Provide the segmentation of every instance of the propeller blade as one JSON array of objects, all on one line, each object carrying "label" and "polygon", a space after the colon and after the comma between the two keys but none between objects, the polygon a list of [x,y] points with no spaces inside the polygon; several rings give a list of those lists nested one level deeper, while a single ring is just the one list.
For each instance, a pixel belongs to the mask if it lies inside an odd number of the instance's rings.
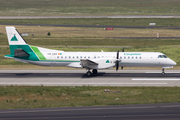
[{"label": "propeller blade", "polygon": [[119,59],[119,49],[117,52],[117,59]]},{"label": "propeller blade", "polygon": [[118,71],[119,67],[119,61],[117,59],[116,64],[116,71]]},{"label": "propeller blade", "polygon": [[123,67],[123,65],[121,68],[122,71]]},{"label": "propeller blade", "polygon": [[117,57],[116,64],[116,72],[118,70],[119,66],[119,60],[118,62],[119,56],[119,49],[117,52],[117,56],[116,59]]}]

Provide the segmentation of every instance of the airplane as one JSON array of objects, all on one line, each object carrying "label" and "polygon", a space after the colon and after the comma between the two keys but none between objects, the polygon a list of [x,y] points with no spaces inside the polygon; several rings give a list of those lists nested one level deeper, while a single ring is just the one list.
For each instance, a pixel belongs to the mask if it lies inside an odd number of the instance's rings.
[{"label": "airplane", "polygon": [[98,70],[105,69],[109,69],[115,67],[117,72],[118,68],[119,70],[119,65],[123,70],[123,67],[162,67],[162,72],[163,76],[165,74],[164,69],[167,68],[174,68],[172,67],[176,65],[176,62],[175,62],[169,58],[164,54],[159,52],[124,52],[124,49],[122,52],[116,51],[118,52],[102,52],[104,51],[98,52],[66,52],[59,50],[54,50],[30,45],[26,42],[16,29],[15,27],[11,26],[6,26],[6,29],[8,41],[10,49],[10,55],[6,55],[3,57],[14,59],[21,62],[28,63],[36,65],[45,66],[63,66],[77,68],[85,68],[87,71],[86,76],[90,76],[93,74],[97,74]]}]

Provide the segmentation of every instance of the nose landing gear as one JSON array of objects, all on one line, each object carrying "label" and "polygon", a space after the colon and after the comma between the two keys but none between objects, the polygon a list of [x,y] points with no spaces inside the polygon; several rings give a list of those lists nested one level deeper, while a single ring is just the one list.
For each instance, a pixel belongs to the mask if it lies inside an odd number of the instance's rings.
[{"label": "nose landing gear", "polygon": [[162,70],[162,75],[165,75],[165,72],[163,67]]}]

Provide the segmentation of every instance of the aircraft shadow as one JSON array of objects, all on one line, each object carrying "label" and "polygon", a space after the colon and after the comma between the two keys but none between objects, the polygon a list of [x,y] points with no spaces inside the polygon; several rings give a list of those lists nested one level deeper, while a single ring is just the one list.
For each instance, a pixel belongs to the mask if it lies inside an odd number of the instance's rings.
[{"label": "aircraft shadow", "polygon": [[150,78],[157,77],[161,78],[162,77],[180,77],[180,73],[167,73],[164,75],[163,75],[160,73],[110,73],[100,72],[97,74],[93,74],[93,75],[89,77],[88,75],[87,77],[85,73],[0,73],[0,78],[48,78],[46,77],[51,78],[116,78],[120,77],[118,78],[127,77],[136,77],[134,78],[138,77],[138,78],[142,77],[146,77]]}]

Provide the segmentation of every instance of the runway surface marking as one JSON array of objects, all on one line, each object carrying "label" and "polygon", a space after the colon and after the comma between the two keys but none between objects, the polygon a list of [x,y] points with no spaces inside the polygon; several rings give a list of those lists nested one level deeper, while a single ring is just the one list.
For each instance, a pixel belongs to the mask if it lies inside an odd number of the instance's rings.
[{"label": "runway surface marking", "polygon": [[180,107],[180,105],[172,105],[170,106],[161,106],[164,107]]},{"label": "runway surface marking", "polygon": [[[147,73],[160,73],[161,75],[161,72],[144,72]],[[167,73],[180,73],[180,72],[164,72]]]},{"label": "runway surface marking", "polygon": [[153,78],[142,78],[144,79],[140,78],[134,78],[130,80],[148,80],[155,81],[153,80],[158,81],[179,81],[180,79],[170,79],[162,78],[164,79],[155,78],[151,79]]},{"label": "runway surface marking", "polygon": [[21,83],[23,82],[19,83],[17,82],[13,83],[15,82],[9,83],[3,82],[5,83],[0,83],[0,85],[6,85],[4,84],[9,85],[13,85],[11,84],[17,85],[15,84],[22,85],[38,85],[36,84],[43,85],[50,85],[48,84],[55,85],[53,84],[60,85],[115,85],[113,84],[118,85],[116,84],[121,85],[127,85],[125,84],[130,85],[144,84],[142,85],[150,84],[154,85],[157,84],[161,84],[159,85],[164,84],[168,84],[166,83],[63,83],[59,82],[58,84],[58,82],[54,83],[55,82],[49,83],[50,82],[44,83],[46,82],[41,83],[35,82],[37,83],[31,83],[27,82]]}]

